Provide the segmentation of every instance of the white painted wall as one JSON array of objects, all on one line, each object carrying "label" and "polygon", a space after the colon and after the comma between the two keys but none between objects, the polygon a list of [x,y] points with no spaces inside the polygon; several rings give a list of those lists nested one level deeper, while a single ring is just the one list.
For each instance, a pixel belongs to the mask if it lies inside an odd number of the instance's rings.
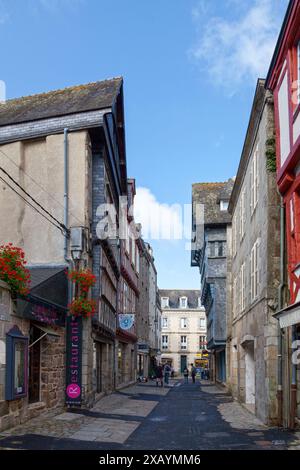
[{"label": "white painted wall", "polygon": [[293,143],[295,144],[300,134],[300,113],[299,113],[293,125]]},{"label": "white painted wall", "polygon": [[290,147],[289,124],[289,109],[288,102],[289,104],[288,83],[287,72],[286,72],[280,88],[278,94],[278,107],[279,115],[280,137],[280,144],[281,164],[282,167],[287,158],[290,152]]}]

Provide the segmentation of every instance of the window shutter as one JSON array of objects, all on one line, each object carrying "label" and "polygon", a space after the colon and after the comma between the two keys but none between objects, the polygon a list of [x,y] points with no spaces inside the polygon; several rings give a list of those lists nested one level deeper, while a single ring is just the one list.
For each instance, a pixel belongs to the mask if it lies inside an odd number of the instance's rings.
[{"label": "window shutter", "polygon": [[250,167],[250,207],[251,213],[252,215],[253,207],[253,162],[252,160]]}]

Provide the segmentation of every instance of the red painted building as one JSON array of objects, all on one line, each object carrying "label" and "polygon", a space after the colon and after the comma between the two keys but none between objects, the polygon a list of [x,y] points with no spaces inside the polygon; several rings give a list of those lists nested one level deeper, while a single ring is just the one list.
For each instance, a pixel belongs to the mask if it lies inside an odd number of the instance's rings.
[{"label": "red painted building", "polygon": [[[279,374],[281,374],[283,423],[287,423],[291,428],[300,420],[300,393],[299,384],[300,372],[299,367],[292,358],[296,342],[299,338],[300,328],[300,0],[291,0],[288,7],[272,60],[266,82],[266,87],[272,91],[274,95],[276,134],[276,163],[278,188],[282,197],[284,212],[281,225],[282,231],[281,243],[282,247],[281,265],[282,269],[279,303],[279,311],[276,315],[279,320],[281,330],[284,334],[285,341],[281,338],[279,349]],[[285,283],[288,288],[286,297],[282,295]],[[287,416],[285,420],[285,410]]]}]

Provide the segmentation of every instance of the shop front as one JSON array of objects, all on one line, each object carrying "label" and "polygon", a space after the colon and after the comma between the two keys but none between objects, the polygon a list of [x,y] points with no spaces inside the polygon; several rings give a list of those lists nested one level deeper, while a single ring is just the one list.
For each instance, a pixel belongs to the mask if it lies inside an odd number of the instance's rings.
[{"label": "shop front", "polygon": [[[0,415],[0,429],[7,429],[35,416],[43,411],[64,405],[65,369],[65,321],[67,310],[68,287],[66,277],[63,269],[45,267],[29,269],[32,275],[31,289],[29,294],[25,297],[12,297],[9,287],[1,281],[0,290]],[[59,286],[56,290],[53,285]]]},{"label": "shop front", "polygon": [[149,347],[147,343],[138,343],[137,346],[137,375],[139,380],[143,380],[144,378],[148,378],[149,374]]}]

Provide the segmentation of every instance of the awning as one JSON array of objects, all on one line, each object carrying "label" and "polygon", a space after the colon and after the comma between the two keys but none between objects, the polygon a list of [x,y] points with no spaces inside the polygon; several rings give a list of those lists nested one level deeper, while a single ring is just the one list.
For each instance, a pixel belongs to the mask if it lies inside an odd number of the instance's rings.
[{"label": "awning", "polygon": [[300,303],[299,301],[287,307],[274,314],[274,317],[279,320],[280,324],[280,328],[286,328],[293,325],[300,324]]},{"label": "awning", "polygon": [[61,266],[59,267],[44,266],[42,267],[29,267],[31,279],[31,287],[29,295],[23,297],[18,295],[17,302],[17,314],[22,317],[33,321],[37,321],[49,325],[55,325],[64,326],[68,303],[68,280],[65,272],[65,268]]},{"label": "awning", "polygon": [[60,336],[58,332],[50,328],[45,327],[38,324],[33,323],[33,325],[37,328],[41,330],[41,336],[31,344],[29,344],[29,348],[33,346],[35,344],[40,341],[47,335],[51,336],[58,337]]}]

